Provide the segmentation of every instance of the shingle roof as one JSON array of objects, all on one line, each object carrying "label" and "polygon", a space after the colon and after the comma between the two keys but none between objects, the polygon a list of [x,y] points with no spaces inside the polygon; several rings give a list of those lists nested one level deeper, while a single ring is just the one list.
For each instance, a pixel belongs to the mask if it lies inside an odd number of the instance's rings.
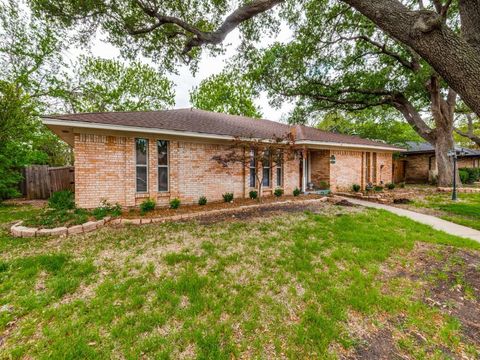
[{"label": "shingle roof", "polygon": [[[435,151],[434,147],[429,143],[425,142],[416,142],[410,141],[412,142],[407,142],[407,151],[403,153],[405,154],[422,153],[434,153]],[[480,156],[480,150],[471,149],[465,148],[459,146],[455,146],[456,151],[458,152],[462,151],[465,155],[463,156]]]},{"label": "shingle roof", "polygon": [[132,112],[79,113],[73,114],[42,116],[47,119],[85,122],[95,124],[100,124],[170,130],[239,137],[248,137],[264,139],[270,139],[283,136],[292,131],[296,131],[296,141],[313,141],[361,145],[373,147],[387,147],[393,150],[397,148],[381,142],[373,141],[354,136],[345,135],[323,131],[311,127],[298,125],[293,126],[269,120],[260,120],[242,116],[230,115],[196,109],[177,109],[171,110]]}]

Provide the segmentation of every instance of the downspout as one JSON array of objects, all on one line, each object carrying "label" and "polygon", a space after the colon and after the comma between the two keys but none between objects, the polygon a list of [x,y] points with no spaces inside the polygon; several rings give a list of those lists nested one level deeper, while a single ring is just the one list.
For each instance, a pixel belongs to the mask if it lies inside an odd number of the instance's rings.
[{"label": "downspout", "polygon": [[304,149],[302,158],[303,164],[303,171],[302,192],[305,193],[306,191],[306,184],[308,176],[307,171],[307,167],[306,169],[307,163],[307,156],[306,149]]}]

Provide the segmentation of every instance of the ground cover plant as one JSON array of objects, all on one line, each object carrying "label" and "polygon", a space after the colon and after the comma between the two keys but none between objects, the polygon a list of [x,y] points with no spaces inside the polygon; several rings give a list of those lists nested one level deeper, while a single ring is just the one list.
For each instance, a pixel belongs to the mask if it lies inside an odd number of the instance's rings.
[{"label": "ground cover plant", "polygon": [[474,193],[458,193],[458,201],[451,201],[451,193],[434,193],[436,194],[427,195],[414,201],[412,205],[413,210],[431,212],[443,219],[480,230],[480,194]]},{"label": "ground cover plant", "polygon": [[[138,227],[102,228],[98,232],[65,238],[14,239],[7,232],[12,221],[30,216],[37,210],[28,207],[0,206],[0,329],[1,337],[0,358],[104,358],[108,357],[139,358],[280,358],[394,357],[398,355],[413,358],[477,357],[480,344],[463,314],[480,317],[478,271],[480,259],[478,244],[441,233],[407,219],[381,211],[319,203],[307,205],[291,204],[277,209],[268,216],[265,210],[250,210],[236,220],[231,216],[206,218],[193,222],[155,224]],[[461,296],[465,308],[456,306]]]}]

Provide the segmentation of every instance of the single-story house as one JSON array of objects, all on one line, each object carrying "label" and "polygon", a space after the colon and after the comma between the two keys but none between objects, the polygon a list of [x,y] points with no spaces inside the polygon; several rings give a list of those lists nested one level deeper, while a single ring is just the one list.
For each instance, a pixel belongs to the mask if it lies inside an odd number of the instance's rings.
[{"label": "single-story house", "polygon": [[[407,151],[402,152],[401,156],[396,162],[395,167],[399,169],[398,174],[402,173],[404,181],[408,183],[427,183],[432,181],[437,175],[437,166],[435,156],[435,150],[433,146],[426,142],[407,142]],[[458,168],[476,168],[480,167],[480,150],[468,149],[469,148],[455,147],[458,155],[457,164]],[[394,180],[400,180],[396,175]]]},{"label": "single-story house", "polygon": [[[332,191],[349,190],[354,183],[364,186],[368,183],[387,183],[392,181],[392,154],[401,149],[382,143],[356,137],[322,131],[312,127],[297,125],[292,126],[277,122],[223,114],[194,109],[178,109],[159,111],[91,113],[46,116],[41,119],[52,131],[73,147],[75,156],[75,198],[78,206],[86,208],[96,207],[104,199],[111,203],[117,203],[127,207],[139,205],[147,197],[155,199],[158,205],[167,205],[171,199],[178,198],[184,203],[195,203],[200,196],[206,196],[209,201],[222,200],[222,193],[233,192],[235,197],[249,197],[249,191],[256,187],[254,172],[259,171],[267,175],[263,182],[263,194],[272,194],[276,187],[283,188],[285,194],[291,194],[297,187],[305,192],[319,183],[328,183]],[[268,163],[236,163],[226,167],[213,160],[214,156],[231,152],[235,139],[242,138],[270,141],[287,133],[295,135],[295,155],[274,166]],[[245,146],[241,151],[249,158],[250,149]]]}]

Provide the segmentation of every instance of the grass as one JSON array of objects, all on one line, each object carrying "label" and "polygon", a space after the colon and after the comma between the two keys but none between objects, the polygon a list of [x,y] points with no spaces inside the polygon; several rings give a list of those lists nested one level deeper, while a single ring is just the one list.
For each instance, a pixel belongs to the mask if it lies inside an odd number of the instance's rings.
[{"label": "grass", "polygon": [[458,193],[458,200],[455,202],[451,200],[451,194],[442,193],[426,196],[424,199],[415,201],[413,205],[418,208],[424,208],[437,210],[439,213],[439,217],[452,222],[474,228],[480,231],[480,194],[476,193]]},{"label": "grass", "polygon": [[[230,359],[234,357],[255,358],[336,358],[360,345],[361,339],[351,331],[351,321],[364,321],[382,327],[392,319],[403,319],[395,322],[397,351],[414,358],[430,357],[432,352],[447,347],[454,355],[462,351],[473,358],[478,355],[477,349],[462,338],[457,320],[411,297],[419,285],[415,283],[394,283],[381,278],[382,269],[393,257],[403,259],[419,241],[479,250],[480,244],[441,233],[407,219],[379,210],[360,211],[326,205],[326,212],[318,214],[309,212],[282,215],[253,222],[241,221],[203,225],[193,222],[158,224],[139,227],[104,228],[95,233],[61,239],[17,239],[9,236],[7,223],[15,219],[31,216],[37,209],[0,206],[0,308],[0,332],[3,337],[0,358],[99,359],[112,357],[134,359],[141,357],[164,358]],[[428,341],[421,343],[415,340],[418,332]]]}]

